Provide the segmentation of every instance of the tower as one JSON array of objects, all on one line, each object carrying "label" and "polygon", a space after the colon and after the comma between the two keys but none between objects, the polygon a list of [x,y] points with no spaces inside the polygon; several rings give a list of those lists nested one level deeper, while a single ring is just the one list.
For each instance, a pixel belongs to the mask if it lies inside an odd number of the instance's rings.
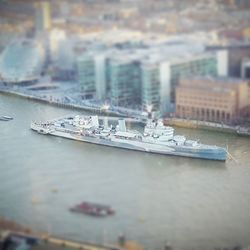
[{"label": "tower", "polygon": [[47,30],[51,28],[51,9],[50,2],[46,1],[40,1],[35,4],[36,13],[35,14],[35,24],[36,32],[43,31]]}]

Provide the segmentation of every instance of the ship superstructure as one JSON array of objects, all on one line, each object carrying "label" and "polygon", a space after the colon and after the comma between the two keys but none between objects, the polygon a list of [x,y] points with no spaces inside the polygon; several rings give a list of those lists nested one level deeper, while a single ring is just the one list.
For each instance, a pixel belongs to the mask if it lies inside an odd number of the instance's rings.
[{"label": "ship superstructure", "polygon": [[218,160],[225,161],[227,157],[227,152],[225,148],[209,145],[202,144],[195,140],[190,140],[183,136],[174,134],[174,128],[164,125],[162,120],[156,120],[148,119],[143,133],[133,130],[128,130],[124,119],[119,119],[116,126],[110,124],[109,118],[105,117],[101,119],[97,116],[70,116],[43,123],[32,122],[30,128],[42,134],[48,134],[86,142],[115,147],[161,154],[182,156],[205,159]]}]

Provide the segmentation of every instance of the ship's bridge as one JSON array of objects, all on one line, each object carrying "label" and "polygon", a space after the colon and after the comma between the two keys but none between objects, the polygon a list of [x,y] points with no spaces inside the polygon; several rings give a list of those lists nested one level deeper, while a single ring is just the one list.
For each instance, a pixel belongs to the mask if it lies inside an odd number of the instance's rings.
[{"label": "ship's bridge", "polygon": [[172,127],[166,126],[163,124],[162,120],[158,120],[157,122],[152,122],[154,121],[150,120],[145,127],[144,131],[144,135],[148,135],[153,136],[153,135],[160,136],[164,136],[164,139],[167,140],[172,139],[174,135],[174,129]]}]

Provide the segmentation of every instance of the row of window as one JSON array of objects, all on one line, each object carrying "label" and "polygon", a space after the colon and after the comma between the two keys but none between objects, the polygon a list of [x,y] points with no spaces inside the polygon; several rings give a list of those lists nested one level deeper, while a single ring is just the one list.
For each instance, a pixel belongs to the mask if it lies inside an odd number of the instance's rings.
[{"label": "row of window", "polygon": [[178,105],[177,108],[177,114],[181,116],[188,116],[186,115],[193,117],[207,117],[216,118],[214,117],[221,118],[228,118],[228,120],[231,116],[231,114],[227,112],[218,110],[208,109],[200,109],[190,108]]},{"label": "row of window", "polygon": [[223,103],[208,102],[204,101],[196,101],[194,100],[192,101],[178,100],[177,103],[182,105],[195,106],[203,106],[207,107],[208,106],[216,108],[222,108],[229,109],[227,108],[231,107],[227,102]]},{"label": "row of window", "polygon": [[178,94],[177,96],[178,102],[201,103],[206,102],[210,104],[218,103],[222,104],[222,103],[226,104],[232,101],[227,98],[219,97],[208,97],[204,96],[190,95],[186,95]]}]

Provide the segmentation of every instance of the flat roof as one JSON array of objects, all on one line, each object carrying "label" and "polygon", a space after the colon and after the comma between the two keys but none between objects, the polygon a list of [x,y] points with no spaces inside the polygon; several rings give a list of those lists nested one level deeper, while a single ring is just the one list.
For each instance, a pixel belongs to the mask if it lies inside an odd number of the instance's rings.
[{"label": "flat roof", "polygon": [[247,80],[239,78],[233,77],[219,76],[213,77],[215,76],[193,76],[189,77],[184,77],[180,79],[187,80],[205,80],[218,82],[223,83],[228,83],[235,84],[246,83],[247,81]]},{"label": "flat roof", "polygon": [[[211,40],[211,34],[201,33],[195,33],[195,35],[187,35],[169,36],[150,33],[142,34],[144,33],[127,30],[109,30],[111,31],[106,31],[94,33],[87,36],[82,36],[77,39],[72,39],[72,42],[76,41],[75,46],[86,46],[86,54],[92,56],[100,55],[101,54],[117,63],[127,63],[131,61],[138,60],[145,64],[155,64],[168,61],[172,64],[190,60],[195,57],[200,58],[215,54],[215,51],[206,51],[206,46]],[[101,44],[105,46],[100,47]]]}]

